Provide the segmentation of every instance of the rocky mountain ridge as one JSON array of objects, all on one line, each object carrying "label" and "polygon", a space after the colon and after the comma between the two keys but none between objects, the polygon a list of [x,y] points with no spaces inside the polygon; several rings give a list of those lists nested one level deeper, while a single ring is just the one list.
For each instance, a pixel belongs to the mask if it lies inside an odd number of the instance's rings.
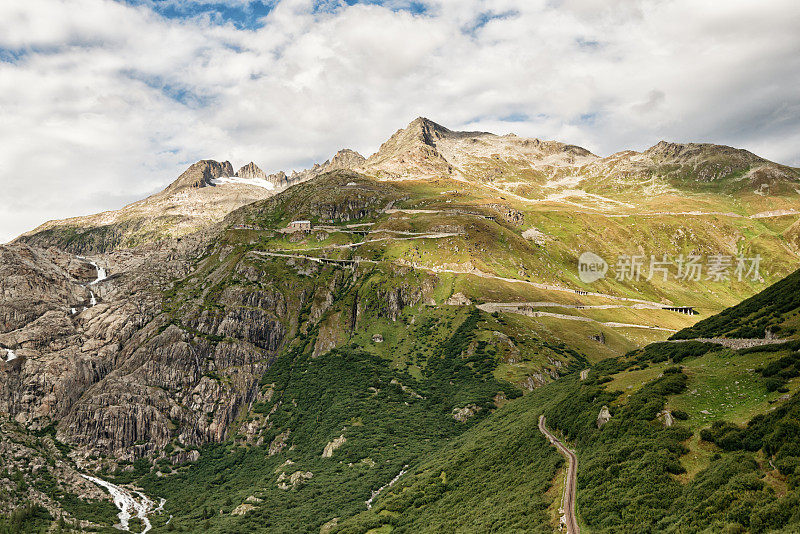
[{"label": "rocky mountain ridge", "polygon": [[691,190],[724,180],[728,186],[738,183],[760,194],[794,192],[800,182],[800,170],[774,163],[745,150],[705,143],[670,143],[662,141],[642,152],[624,151],[605,157],[598,156],[581,147],[558,142],[519,137],[512,134],[502,136],[485,132],[452,131],[421,116],[394,134],[357,170],[374,176],[395,179],[447,176],[497,185],[532,198],[538,198],[577,186],[605,193],[613,192],[621,184],[631,186],[642,180],[666,179],[671,185]]},{"label": "rocky mountain ridge", "polygon": [[93,254],[186,235],[218,222],[237,208],[269,197],[295,184],[304,182],[327,172],[359,165],[365,159],[353,150],[342,150],[322,164],[316,164],[311,168],[286,175],[283,171],[268,175],[252,162],[235,171],[229,161],[202,160],[193,164],[163,191],[117,210],[86,216],[48,222],[18,237],[15,241],[46,247],[54,246],[80,254]]},{"label": "rocky mountain ridge", "polygon": [[454,131],[420,116],[395,133],[368,159],[349,149],[341,150],[328,161],[288,175],[282,171],[268,175],[251,161],[234,173],[231,163],[204,159],[192,165],[162,192],[118,210],[90,216],[49,222],[19,237],[20,241],[45,246],[53,245],[81,253],[101,252],[169,237],[179,237],[218,221],[236,208],[270,196],[286,188],[334,170],[352,170],[378,179],[413,180],[445,178],[492,187],[499,191],[534,201],[581,202],[590,197],[597,207],[623,205],[631,194],[648,200],[665,193],[682,196],[723,188],[747,198],[749,202],[766,204],[754,196],[796,195],[800,187],[800,170],[768,161],[745,150],[710,144],[661,142],[642,152],[624,151],[602,158],[581,147],[558,142],[481,132]]},{"label": "rocky mountain ridge", "polygon": [[[205,160],[193,164],[167,190],[118,211],[43,227],[0,249],[0,406],[6,431],[0,438],[0,449],[25,458],[12,466],[32,491],[0,500],[0,512],[29,501],[41,503],[53,514],[79,518],[80,511],[59,500],[59,491],[96,498],[77,474],[85,472],[122,481],[144,480],[158,488],[222,476],[219,471],[181,478],[222,458],[253,454],[274,480],[265,485],[291,496],[332,473],[308,457],[366,471],[352,476],[379,488],[405,467],[394,448],[394,423],[371,419],[374,402],[393,417],[411,417],[409,427],[432,439],[452,439],[523,391],[536,389],[607,357],[618,357],[688,326],[793,270],[798,257],[788,248],[797,216],[793,172],[746,152],[710,145],[659,144],[641,153],[627,152],[601,158],[575,145],[478,132],[456,132],[421,118],[395,133],[369,159],[345,149],[325,163],[297,173],[268,175],[252,162],[235,171],[230,163]],[[770,261],[758,280],[702,282],[605,279],[591,287],[579,281],[574,268],[581,250],[590,247],[608,259],[634,244],[644,254],[655,248],[716,254],[764,254]],[[741,215],[699,210],[692,218],[667,211],[696,199],[742,210]],[[660,179],[676,196],[657,196],[655,208],[640,191]],[[781,214],[750,218],[761,200],[787,208]],[[297,217],[313,221],[312,230],[294,232],[286,225]],[[768,189],[752,195],[757,173],[769,174]],[[323,432],[308,418],[332,411]],[[675,313],[674,305],[697,307],[701,316]],[[724,193],[696,193],[697,184],[719,186]],[[358,415],[347,411],[353,398],[368,408]],[[213,502],[227,521],[235,507]],[[187,510],[182,524],[196,520],[196,509]],[[260,509],[264,491],[245,511]],[[381,446],[389,467],[375,461]],[[601,199],[607,214],[588,202]],[[353,357],[345,376],[339,365]],[[10,489],[11,480],[0,477],[0,487]],[[325,457],[329,442],[341,445]]]}]

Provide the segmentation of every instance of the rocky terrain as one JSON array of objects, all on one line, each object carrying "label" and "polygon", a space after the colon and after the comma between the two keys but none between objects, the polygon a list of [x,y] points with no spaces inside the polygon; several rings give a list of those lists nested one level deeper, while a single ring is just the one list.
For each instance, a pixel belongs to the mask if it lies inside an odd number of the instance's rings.
[{"label": "rocky terrain", "polygon": [[[104,493],[81,473],[124,484],[134,482],[160,494],[185,526],[218,514],[174,502],[181,483],[188,487],[238,451],[268,459],[269,489],[243,496],[240,503],[208,502],[245,522],[267,506],[319,484],[349,484],[365,495],[361,504],[338,494],[329,501],[352,512],[413,462],[483,421],[521,392],[537,389],[606,358],[618,357],[687,327],[751,296],[795,269],[799,170],[772,163],[745,151],[713,145],[660,143],[641,153],[627,151],[603,158],[575,145],[478,132],[455,132],[421,117],[394,134],[368,159],[348,149],[303,172],[267,174],[252,162],[235,171],[229,162],[197,161],[162,192],[113,212],[47,223],[0,248],[0,449],[8,476],[0,477],[0,514],[32,502],[80,527],[109,526],[114,514]],[[760,254],[766,259],[760,277],[746,280],[604,279],[591,286],[579,280],[576,268],[579,253],[589,248],[611,259],[618,253]],[[332,473],[324,462],[345,457],[368,475]],[[419,434],[397,442],[391,418],[401,418]],[[310,219],[313,229],[297,232],[286,226],[294,219]],[[333,520],[321,507],[309,521],[318,527]],[[675,313],[676,305],[698,308],[698,316]],[[311,528],[288,515],[281,520],[297,529]],[[348,379],[331,378],[347,369]],[[154,528],[167,528],[163,517]]]},{"label": "rocky terrain", "polygon": [[220,221],[228,214],[237,208],[271,196],[294,184],[303,182],[330,171],[358,166],[365,159],[353,150],[341,150],[332,159],[308,169],[287,175],[283,171],[268,175],[252,162],[235,172],[230,162],[202,160],[193,164],[163,191],[117,210],[93,215],[48,222],[19,237],[17,241],[45,247],[53,246],[79,254],[95,254],[183,236],[200,230]]}]

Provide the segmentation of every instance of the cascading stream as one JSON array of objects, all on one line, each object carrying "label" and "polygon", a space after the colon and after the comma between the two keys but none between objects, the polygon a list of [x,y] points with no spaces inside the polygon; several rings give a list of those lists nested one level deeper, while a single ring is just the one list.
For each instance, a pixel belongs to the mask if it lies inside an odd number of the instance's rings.
[{"label": "cascading stream", "polygon": [[120,511],[118,514],[119,522],[119,527],[121,530],[130,531],[129,521],[133,517],[137,517],[141,521],[143,528],[140,534],[145,534],[152,529],[152,525],[147,515],[154,512],[161,512],[166,501],[162,498],[158,506],[148,497],[141,492],[137,491],[132,491],[90,475],[81,474],[82,477],[106,489],[111,495],[115,505]]},{"label": "cascading stream", "polygon": [[[103,267],[99,265],[94,261],[82,256],[77,256],[78,258],[86,261],[92,265],[96,270],[97,275],[95,280],[88,283],[85,287],[93,285],[105,280],[108,276],[107,270]],[[89,307],[94,307],[97,303],[97,299],[95,293],[89,289],[90,301]],[[69,310],[73,316],[77,311],[74,307]],[[83,307],[82,312],[88,308]]]}]

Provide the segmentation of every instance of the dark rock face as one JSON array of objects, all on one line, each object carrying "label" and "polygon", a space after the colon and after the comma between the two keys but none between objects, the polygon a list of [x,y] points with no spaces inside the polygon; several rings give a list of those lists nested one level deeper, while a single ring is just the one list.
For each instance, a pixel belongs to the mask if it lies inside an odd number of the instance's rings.
[{"label": "dark rock face", "polygon": [[[309,278],[306,287],[280,283],[280,279],[263,280],[270,272],[250,261],[237,261],[225,272],[226,262],[214,263],[214,282],[235,279],[210,296],[205,289],[203,303],[182,296],[168,306],[164,296],[174,282],[191,274],[196,262],[216,236],[209,234],[112,253],[94,260],[109,268],[110,277],[95,284],[96,268],[70,254],[18,244],[0,248],[0,286],[1,348],[14,350],[16,358],[7,362],[0,358],[0,409],[31,431],[57,424],[57,438],[73,446],[77,457],[88,459],[100,452],[118,460],[161,456],[166,445],[197,446],[226,439],[237,419],[259,396],[259,380],[286,342],[297,332],[300,310],[307,309],[306,320],[319,320],[348,276],[331,266],[322,278]],[[176,462],[197,458],[178,446],[169,460]],[[244,433],[259,440],[260,428],[250,428]],[[204,277],[192,283],[204,288]]]},{"label": "dark rock face", "polygon": [[[176,326],[164,312],[161,293],[170,280],[190,272],[186,258],[197,255],[191,243],[182,249],[173,245],[116,254],[108,260],[118,272],[100,283],[85,287],[86,279],[97,273],[76,263],[74,256],[23,245],[0,247],[0,285],[2,289],[0,346],[13,350],[18,358],[0,362],[0,409],[30,429],[39,429],[58,422],[58,437],[85,452],[104,452],[122,460],[157,454],[173,437],[190,446],[223,439],[242,408],[246,409],[256,393],[258,380],[285,339],[286,329],[278,318],[286,314],[287,304],[280,293],[273,291],[246,292],[231,288],[221,296],[224,312],[199,314],[189,325],[196,327],[196,335]],[[90,290],[96,303],[91,305]]]},{"label": "dark rock face", "polygon": [[196,188],[205,187],[211,185],[213,180],[222,176],[234,176],[234,172],[231,163],[227,161],[221,163],[213,160],[201,160],[192,165],[174,182],[167,188],[167,191],[173,191],[187,187]]},{"label": "dark rock face", "polygon": [[282,324],[272,318],[271,314],[262,310],[242,308],[232,308],[223,315],[205,311],[197,318],[191,318],[187,321],[188,325],[202,333],[223,338],[234,338],[246,341],[264,349],[275,351],[283,340],[285,332]]},{"label": "dark rock face", "polygon": [[[76,279],[70,272],[69,268],[78,269],[76,263],[72,263],[68,254],[55,251],[47,251],[24,245],[2,245],[0,249],[0,333],[7,332],[17,329],[33,321],[49,310],[57,308],[63,310],[80,305],[87,297],[87,291],[80,284],[86,280],[85,276]],[[89,269],[93,269],[88,262],[83,262]]]},{"label": "dark rock face", "polygon": [[285,187],[289,184],[290,181],[286,174],[282,171],[277,172],[266,177],[266,179],[274,184],[275,186],[280,188]]}]

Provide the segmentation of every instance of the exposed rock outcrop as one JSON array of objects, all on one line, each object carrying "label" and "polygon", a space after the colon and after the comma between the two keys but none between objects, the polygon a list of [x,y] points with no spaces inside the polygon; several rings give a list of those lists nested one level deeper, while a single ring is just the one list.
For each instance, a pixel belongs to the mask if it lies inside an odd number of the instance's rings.
[{"label": "exposed rock outcrop", "polygon": [[447,305],[454,305],[456,306],[469,305],[473,302],[461,292],[456,292],[444,302]]},{"label": "exposed rock outcrop", "polygon": [[167,188],[167,191],[173,192],[186,187],[195,188],[200,188],[213,185],[213,180],[222,176],[234,176],[233,168],[230,162],[226,161],[221,163],[213,160],[201,160],[192,165],[176,180]]},{"label": "exposed rock outcrop", "polygon": [[326,162],[323,166],[326,172],[328,172],[339,169],[354,170],[365,164],[366,158],[357,152],[349,149],[342,149],[336,153],[332,159]]},{"label": "exposed rock outcrop", "polygon": [[289,430],[285,430],[276,436],[271,443],[268,449],[268,454],[271,456],[279,453],[285,448],[290,432]]},{"label": "exposed rock outcrop", "polygon": [[492,203],[485,206],[498,212],[502,220],[515,225],[520,225],[524,223],[524,214],[520,211],[507,205]]},{"label": "exposed rock outcrop", "polygon": [[286,490],[295,489],[313,477],[313,473],[309,471],[296,471],[290,475],[287,475],[283,472],[280,473],[277,480],[279,489]]},{"label": "exposed rock outcrop", "polygon": [[321,456],[324,458],[329,458],[333,455],[334,451],[342,446],[347,440],[343,434],[328,443],[325,446]]},{"label": "exposed rock outcrop", "polygon": [[480,407],[474,404],[470,404],[461,408],[454,408],[452,416],[457,421],[461,422],[465,422],[479,412],[481,409]]},{"label": "exposed rock outcrop", "polygon": [[673,426],[674,422],[674,418],[670,410],[662,410],[658,415],[659,420],[661,420],[665,427],[669,427]]},{"label": "exposed rock outcrop", "polygon": [[606,424],[611,418],[611,416],[608,406],[602,406],[597,418],[596,424],[599,429]]},{"label": "exposed rock outcrop", "polygon": [[250,162],[244,166],[239,169],[236,173],[236,177],[248,179],[266,179],[267,177],[266,173],[262,170],[254,163]]}]

